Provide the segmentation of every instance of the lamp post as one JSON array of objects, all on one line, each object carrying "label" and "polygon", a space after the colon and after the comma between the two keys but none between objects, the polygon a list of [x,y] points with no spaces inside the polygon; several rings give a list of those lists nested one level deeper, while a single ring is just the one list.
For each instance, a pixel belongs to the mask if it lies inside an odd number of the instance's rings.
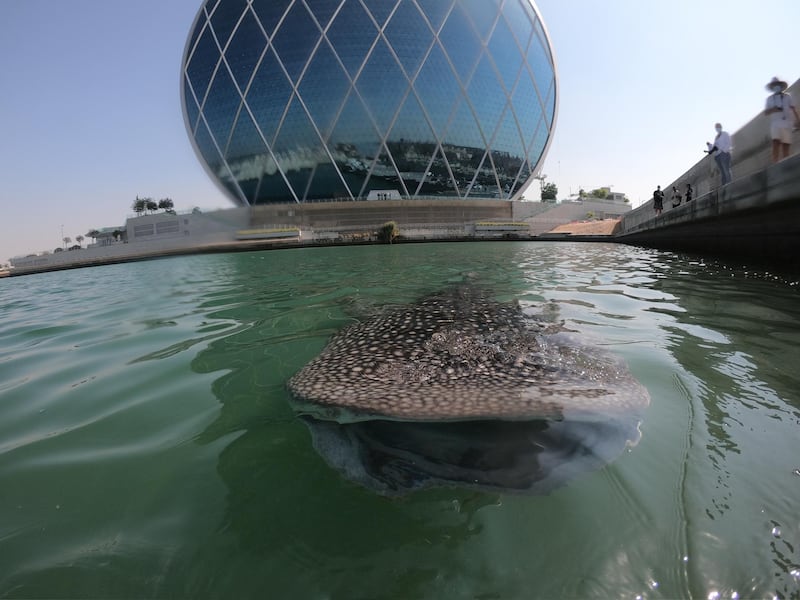
[{"label": "lamp post", "polygon": [[543,175],[538,175],[534,177],[535,179],[539,181],[540,185],[540,201],[541,199],[541,195],[543,192],[543,187],[544,183],[547,178],[547,174],[541,174]]}]

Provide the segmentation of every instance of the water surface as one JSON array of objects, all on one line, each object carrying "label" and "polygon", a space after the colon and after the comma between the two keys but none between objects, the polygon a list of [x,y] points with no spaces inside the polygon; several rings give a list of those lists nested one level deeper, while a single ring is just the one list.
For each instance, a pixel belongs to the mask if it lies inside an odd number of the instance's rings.
[{"label": "water surface", "polygon": [[[605,244],[537,243],[465,243],[308,249],[182,257],[0,280],[0,597],[107,598],[166,597],[419,598],[643,597],[800,597],[800,435],[800,306],[796,281],[669,253]],[[546,495],[528,496],[443,487],[386,498],[343,478],[314,451],[309,431],[293,412],[285,384],[342,327],[383,306],[409,303],[467,275],[494,290],[498,301],[517,299],[527,306],[550,302],[565,325],[624,359],[652,398],[641,423],[642,441],[611,464]]]}]

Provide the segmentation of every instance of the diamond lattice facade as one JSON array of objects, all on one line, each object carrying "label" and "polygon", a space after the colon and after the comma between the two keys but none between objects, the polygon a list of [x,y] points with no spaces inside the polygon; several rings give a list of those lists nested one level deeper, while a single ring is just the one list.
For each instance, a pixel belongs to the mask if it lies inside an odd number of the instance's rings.
[{"label": "diamond lattice facade", "polygon": [[240,205],[341,198],[441,196],[463,198],[517,198],[528,185],[544,157],[554,125],[557,102],[557,82],[552,50],[540,17],[531,0],[205,0],[193,25],[183,57],[182,100],[186,125],[195,148],[212,177]]}]

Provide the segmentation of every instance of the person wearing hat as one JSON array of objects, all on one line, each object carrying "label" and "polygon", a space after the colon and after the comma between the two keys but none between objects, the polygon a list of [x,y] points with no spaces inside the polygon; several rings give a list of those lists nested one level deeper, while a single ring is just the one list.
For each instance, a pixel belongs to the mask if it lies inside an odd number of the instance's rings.
[{"label": "person wearing hat", "polygon": [[[764,113],[770,119],[770,133],[772,141],[772,161],[776,162],[789,156],[792,139],[793,127],[800,127],[800,117],[790,94],[785,91],[789,84],[774,76],[765,88],[773,93],[767,99]],[[794,124],[791,119],[792,112],[794,116]]]}]

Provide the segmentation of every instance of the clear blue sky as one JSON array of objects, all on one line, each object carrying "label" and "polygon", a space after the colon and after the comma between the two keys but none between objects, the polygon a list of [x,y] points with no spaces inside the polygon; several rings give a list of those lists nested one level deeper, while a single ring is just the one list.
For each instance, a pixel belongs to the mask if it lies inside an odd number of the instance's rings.
[{"label": "clear blue sky", "polygon": [[[177,209],[226,207],[231,206],[208,177],[193,152],[184,127],[179,96],[179,70],[185,40],[201,2],[197,0],[0,0],[0,264],[15,255],[56,248],[64,235],[74,238],[93,228],[122,225],[136,196],[172,197]],[[666,185],[700,158],[717,120],[733,133],[760,110],[767,94],[763,85],[775,74],[793,83],[800,75],[797,46],[800,0],[660,0],[536,0],[555,48],[560,86],[559,114],[554,138],[543,171],[560,188],[559,196],[605,185],[628,194],[635,205],[647,199],[656,184]],[[533,183],[526,196],[538,199],[538,183]]]}]

